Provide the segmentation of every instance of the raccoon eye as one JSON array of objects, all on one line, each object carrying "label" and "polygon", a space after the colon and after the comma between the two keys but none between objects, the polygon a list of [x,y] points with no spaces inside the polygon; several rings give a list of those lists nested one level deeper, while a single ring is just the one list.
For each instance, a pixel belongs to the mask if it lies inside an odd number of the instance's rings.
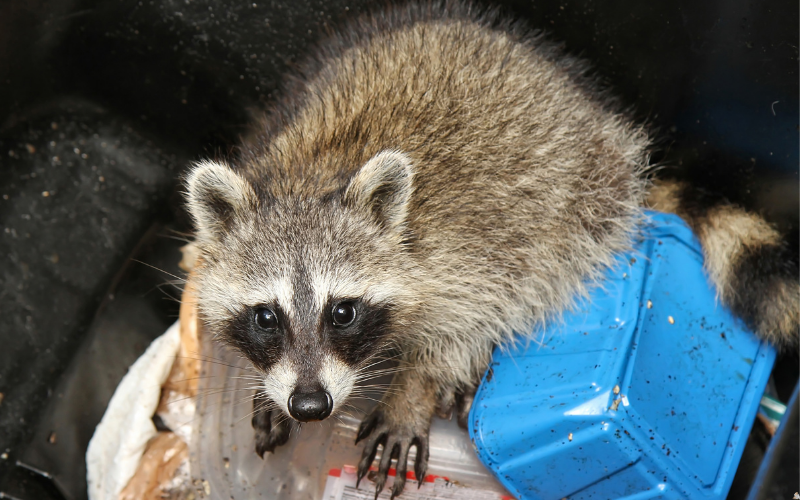
[{"label": "raccoon eye", "polygon": [[346,327],[353,323],[356,315],[355,309],[352,303],[348,302],[343,302],[334,306],[332,313],[333,325],[336,327]]},{"label": "raccoon eye", "polygon": [[267,330],[276,329],[278,326],[278,322],[277,317],[273,311],[267,308],[261,308],[256,310],[255,315],[255,321],[258,326],[263,329]]}]

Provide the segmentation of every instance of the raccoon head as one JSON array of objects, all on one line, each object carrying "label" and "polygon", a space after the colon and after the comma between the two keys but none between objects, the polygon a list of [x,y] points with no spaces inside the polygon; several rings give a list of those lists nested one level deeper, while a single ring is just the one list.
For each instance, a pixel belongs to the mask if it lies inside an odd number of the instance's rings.
[{"label": "raccoon head", "polygon": [[383,151],[367,162],[338,189],[320,196],[274,195],[275,190],[253,188],[255,183],[281,183],[282,179],[257,179],[251,183],[226,165],[206,161],[195,166],[187,178],[188,208],[195,222],[201,259],[197,272],[199,310],[211,332],[241,351],[264,376],[260,390],[297,421],[321,420],[343,407],[367,365],[395,341],[414,318],[407,283],[413,274],[403,244],[409,201],[412,194],[413,171],[408,157],[396,151]]}]

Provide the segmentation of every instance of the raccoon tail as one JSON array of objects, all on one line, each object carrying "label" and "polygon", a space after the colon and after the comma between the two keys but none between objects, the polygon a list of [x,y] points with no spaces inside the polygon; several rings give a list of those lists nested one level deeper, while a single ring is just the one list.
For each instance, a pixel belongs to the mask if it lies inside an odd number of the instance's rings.
[{"label": "raccoon tail", "polygon": [[800,326],[800,283],[797,266],[793,263],[786,245],[778,231],[761,217],[726,202],[707,203],[708,196],[687,184],[673,181],[656,181],[648,194],[647,205],[654,210],[675,213],[688,223],[697,236],[703,249],[706,271],[716,287],[719,299],[761,337],[778,346],[797,346]]}]

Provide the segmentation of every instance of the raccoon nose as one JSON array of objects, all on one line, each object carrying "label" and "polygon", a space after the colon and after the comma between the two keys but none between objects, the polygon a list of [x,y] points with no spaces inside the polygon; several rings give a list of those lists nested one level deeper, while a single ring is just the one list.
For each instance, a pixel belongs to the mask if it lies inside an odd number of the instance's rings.
[{"label": "raccoon nose", "polygon": [[333,407],[333,402],[329,393],[324,390],[318,390],[314,392],[306,393],[293,392],[288,401],[288,408],[291,416],[297,420],[303,422],[315,421],[322,420],[329,416]]}]

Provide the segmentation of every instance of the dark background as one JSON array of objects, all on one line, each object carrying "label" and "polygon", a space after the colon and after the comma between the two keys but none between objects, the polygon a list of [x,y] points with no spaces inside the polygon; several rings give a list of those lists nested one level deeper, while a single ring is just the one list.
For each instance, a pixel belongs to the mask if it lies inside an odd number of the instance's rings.
[{"label": "dark background", "polygon": [[[181,207],[177,178],[190,161],[226,151],[236,143],[251,115],[272,97],[282,75],[330,28],[366,9],[366,0],[343,1],[191,0],[3,0],[0,4],[0,270],[0,493],[25,500],[85,497],[85,447],[119,379],[144,348],[176,318],[178,292],[168,282],[177,274],[178,250],[190,229]],[[798,1],[744,1],[541,0],[500,2],[505,11],[563,43],[567,52],[584,57],[658,139],[652,162],[666,166],[664,174],[688,179],[764,215],[785,233],[796,261],[798,239]],[[786,402],[797,379],[797,353],[783,353],[774,374],[779,395]],[[788,488],[797,490],[796,464],[793,471]],[[748,468],[754,475],[759,454]]]}]

